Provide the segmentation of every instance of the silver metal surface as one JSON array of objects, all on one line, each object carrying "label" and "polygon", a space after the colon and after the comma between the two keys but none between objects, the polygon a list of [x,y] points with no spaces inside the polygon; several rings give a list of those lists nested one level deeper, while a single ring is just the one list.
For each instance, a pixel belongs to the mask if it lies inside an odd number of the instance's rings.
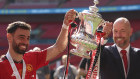
[{"label": "silver metal surface", "polygon": [[81,12],[78,13],[78,16],[80,20],[80,22],[78,30],[77,30],[72,34],[71,39],[71,44],[77,48],[75,49],[70,50],[70,54],[71,53],[78,56],[82,57],[87,58],[89,59],[90,57],[88,53],[87,52],[87,51],[94,50],[97,48],[96,40],[96,36],[95,33],[98,27],[99,26],[103,25],[104,21],[104,20],[98,12],[98,8],[96,6],[97,3],[98,5],[99,1],[97,0],[92,1],[94,2],[94,6],[89,6],[89,10],[85,10]]}]

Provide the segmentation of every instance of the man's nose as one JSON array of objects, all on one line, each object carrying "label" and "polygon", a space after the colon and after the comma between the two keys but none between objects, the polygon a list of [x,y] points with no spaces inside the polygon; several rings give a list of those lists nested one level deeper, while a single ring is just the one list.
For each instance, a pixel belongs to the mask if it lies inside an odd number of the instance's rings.
[{"label": "man's nose", "polygon": [[121,32],[117,32],[116,35],[117,37],[121,37],[122,35],[122,33]]},{"label": "man's nose", "polygon": [[29,40],[28,39],[24,39],[23,41],[22,39],[22,43],[27,44],[29,44]]}]

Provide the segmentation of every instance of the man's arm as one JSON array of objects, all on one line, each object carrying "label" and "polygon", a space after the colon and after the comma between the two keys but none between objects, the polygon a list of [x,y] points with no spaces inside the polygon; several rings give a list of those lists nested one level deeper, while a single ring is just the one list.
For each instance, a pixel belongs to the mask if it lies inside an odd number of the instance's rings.
[{"label": "man's arm", "polygon": [[75,79],[80,79],[81,76],[86,76],[87,72],[87,64],[88,62],[86,58],[82,58],[82,60],[80,62],[78,70],[78,73]]},{"label": "man's arm", "polygon": [[46,61],[50,60],[55,57],[62,52],[63,52],[67,45],[68,39],[68,33],[69,23],[70,25],[69,21],[74,21],[76,16],[76,13],[78,13],[74,10],[72,9],[68,11],[65,15],[63,23],[60,34],[59,35],[56,41],[56,43],[52,46],[48,48],[47,49],[47,54]]}]

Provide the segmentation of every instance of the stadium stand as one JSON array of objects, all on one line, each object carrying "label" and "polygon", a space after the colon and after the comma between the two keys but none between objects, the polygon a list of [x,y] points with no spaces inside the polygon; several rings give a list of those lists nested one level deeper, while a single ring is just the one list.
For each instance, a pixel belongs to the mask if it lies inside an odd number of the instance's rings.
[{"label": "stadium stand", "polygon": [[93,5],[93,1],[91,0],[71,0],[69,1],[68,1],[61,5],[61,8],[66,8],[79,7],[87,7],[91,5]]},{"label": "stadium stand", "polygon": [[[140,4],[140,0],[122,0],[124,1],[120,0],[107,0],[112,2],[110,3],[111,7],[113,5],[133,5]],[[108,4],[107,3],[107,5],[108,5]]]},{"label": "stadium stand", "polygon": [[33,30],[39,27],[40,23],[29,23],[31,26],[32,30]]},{"label": "stadium stand", "polygon": [[133,28],[133,31],[136,32],[140,30],[140,20],[135,20],[131,21],[131,24]]},{"label": "stadium stand", "polygon": [[6,37],[6,26],[9,24],[0,24],[0,33],[1,31],[0,36],[1,39],[5,39]]},{"label": "stadium stand", "polygon": [[42,24],[41,28],[44,32],[41,36],[40,38],[44,39],[45,38],[55,39],[54,38],[56,39],[60,31],[62,23],[60,22],[61,23],[55,22],[51,22],[53,23],[49,22],[51,23]]},{"label": "stadium stand", "polygon": [[2,9],[5,4],[5,0],[1,0],[0,3],[0,9],[1,7]]},{"label": "stadium stand", "polygon": [[38,3],[26,3],[28,4],[24,3],[26,4],[18,3],[11,3],[13,4],[9,4],[7,8],[10,9],[27,9],[40,8],[56,8],[57,6],[57,4],[52,4],[42,3],[36,4]]},{"label": "stadium stand", "polygon": [[[93,0],[8,0],[10,1],[6,0],[1,0],[0,5],[1,8],[16,9],[24,9],[39,8],[59,8],[57,7],[62,8],[66,8],[81,7],[88,7],[94,5]],[[109,6],[124,5],[133,5],[140,4],[140,0],[124,0],[126,1],[118,0],[99,0],[99,4],[96,6]]]}]

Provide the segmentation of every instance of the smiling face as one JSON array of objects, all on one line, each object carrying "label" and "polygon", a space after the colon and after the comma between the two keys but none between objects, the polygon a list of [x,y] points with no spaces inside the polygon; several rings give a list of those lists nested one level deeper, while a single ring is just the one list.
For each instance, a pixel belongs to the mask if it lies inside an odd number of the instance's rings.
[{"label": "smiling face", "polygon": [[7,28],[6,30],[7,32],[7,37],[9,44],[9,52],[14,52],[20,54],[24,54],[27,50],[29,44],[29,40],[30,36],[31,26],[28,24],[24,22],[20,21],[15,21],[17,22],[10,23]]},{"label": "smiling face", "polygon": [[130,42],[130,38],[132,34],[132,29],[131,29],[129,21],[125,18],[120,18],[116,20],[113,25],[113,39],[116,45],[123,49],[124,49],[128,46]]},{"label": "smiling face", "polygon": [[29,44],[30,35],[30,31],[28,30],[26,30],[19,28],[15,31],[16,32],[11,35],[12,39],[10,42],[11,46],[12,49],[13,47],[13,49],[16,53],[23,54],[26,52]]}]

